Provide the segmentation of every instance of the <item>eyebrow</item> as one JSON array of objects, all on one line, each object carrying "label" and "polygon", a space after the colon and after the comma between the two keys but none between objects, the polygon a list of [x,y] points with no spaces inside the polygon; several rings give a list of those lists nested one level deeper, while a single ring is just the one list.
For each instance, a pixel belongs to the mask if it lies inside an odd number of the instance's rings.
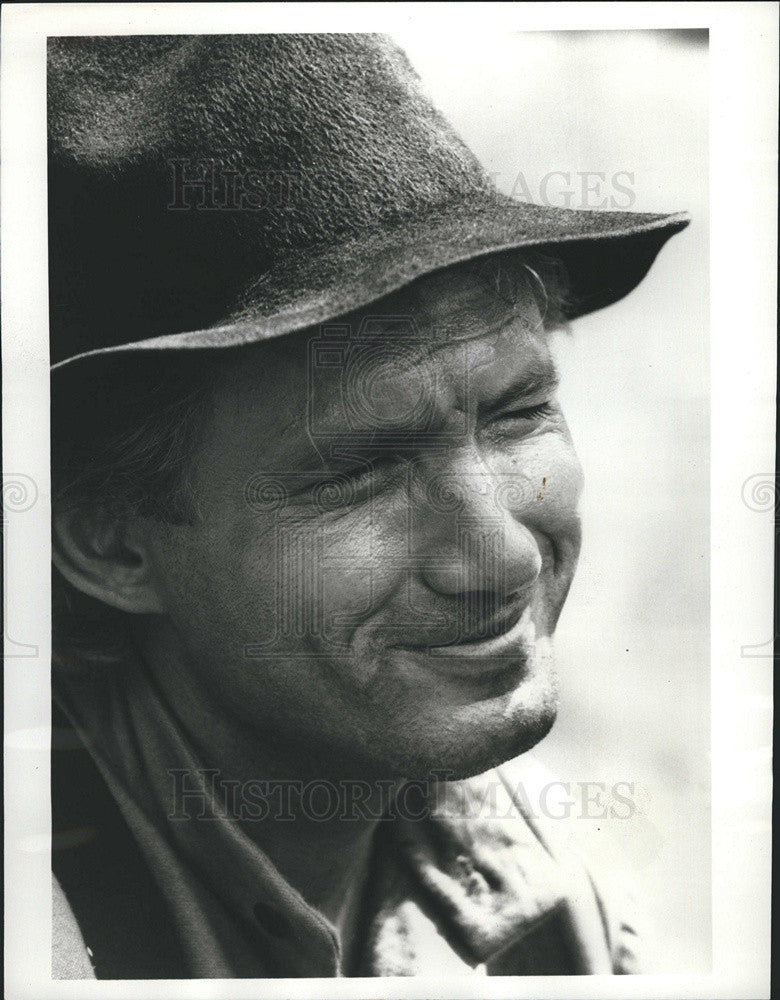
[{"label": "eyebrow", "polygon": [[[375,450],[376,454],[383,454],[390,447],[414,448],[422,442],[441,435],[446,423],[446,417],[434,409],[427,421],[415,424],[403,418],[398,421],[389,420],[380,428],[338,432],[328,435],[332,446],[331,457],[341,449],[349,452],[350,448]],[[511,403],[537,396],[541,393],[553,393],[560,385],[560,377],[554,362],[549,359],[535,359],[512,383],[495,396],[479,405],[477,411],[484,415],[497,412]],[[464,432],[456,430],[452,434],[458,437]],[[310,441],[315,447],[316,434]]]},{"label": "eyebrow", "polygon": [[535,363],[510,385],[488,400],[479,405],[479,411],[483,413],[490,413],[499,411],[508,405],[520,399],[536,396],[542,393],[552,393],[560,386],[560,376],[554,363],[550,358]]},{"label": "eyebrow", "polygon": [[425,441],[432,437],[440,436],[444,431],[446,419],[442,414],[434,411],[428,419],[416,423],[402,419],[398,421],[391,420],[384,422],[380,428],[363,428],[352,430],[336,431],[329,435],[330,440],[335,444],[335,449],[352,447],[374,449],[379,453],[385,452],[388,447],[414,448],[421,440]]}]

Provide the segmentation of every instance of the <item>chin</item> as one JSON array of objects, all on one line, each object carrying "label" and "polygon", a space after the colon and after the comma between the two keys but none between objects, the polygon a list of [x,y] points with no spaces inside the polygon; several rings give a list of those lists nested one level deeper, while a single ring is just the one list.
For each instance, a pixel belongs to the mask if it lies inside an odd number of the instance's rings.
[{"label": "chin", "polygon": [[550,705],[515,723],[509,728],[492,731],[487,727],[479,732],[471,734],[453,745],[443,748],[437,767],[449,772],[448,777],[454,780],[468,778],[485,772],[530,750],[546,737],[554,724],[557,714],[557,706]]},{"label": "chin", "polygon": [[486,701],[452,707],[446,713],[430,709],[413,719],[406,719],[403,733],[397,733],[391,767],[395,776],[423,780],[430,777],[433,772],[446,772],[446,780],[459,780],[483,773],[532,749],[549,733],[556,719],[558,710],[558,691],[553,677],[543,680],[535,677],[504,696]]}]

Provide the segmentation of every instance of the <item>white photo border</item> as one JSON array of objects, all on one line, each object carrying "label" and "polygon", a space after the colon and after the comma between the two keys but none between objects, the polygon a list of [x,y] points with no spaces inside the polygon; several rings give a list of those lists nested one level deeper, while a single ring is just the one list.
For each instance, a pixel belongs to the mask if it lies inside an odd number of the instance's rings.
[{"label": "white photo border", "polygon": [[[775,477],[777,130],[778,5],[729,3],[442,3],[28,4],[2,6],[2,164],[3,490],[7,589],[5,641],[5,795],[6,981],[8,998],[218,998],[265,997],[474,997],[517,997],[758,998],[769,996],[770,941],[773,574]],[[713,799],[713,974],[618,977],[429,978],[357,980],[52,981],[49,775],[50,613],[49,366],[48,362],[45,59],[46,36],[72,34],[273,32],[274,31],[433,31],[440,39],[459,31],[709,28],[711,124],[711,596]]]}]

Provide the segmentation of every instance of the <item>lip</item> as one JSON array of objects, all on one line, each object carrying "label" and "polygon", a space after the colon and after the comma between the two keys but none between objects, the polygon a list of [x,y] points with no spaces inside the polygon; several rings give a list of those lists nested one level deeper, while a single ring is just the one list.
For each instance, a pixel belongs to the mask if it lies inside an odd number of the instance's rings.
[{"label": "lip", "polygon": [[531,618],[531,607],[527,606],[509,630],[500,635],[481,641],[439,646],[398,646],[399,650],[424,655],[433,669],[448,676],[477,677],[484,675],[511,672],[515,673],[524,669],[530,657],[536,634],[535,626]]},{"label": "lip", "polygon": [[490,625],[494,635],[472,638],[466,638],[450,643],[428,644],[419,647],[431,650],[448,650],[457,649],[470,650],[479,649],[505,637],[512,631],[521,619],[526,609],[520,605],[504,611],[500,616],[495,616]]}]

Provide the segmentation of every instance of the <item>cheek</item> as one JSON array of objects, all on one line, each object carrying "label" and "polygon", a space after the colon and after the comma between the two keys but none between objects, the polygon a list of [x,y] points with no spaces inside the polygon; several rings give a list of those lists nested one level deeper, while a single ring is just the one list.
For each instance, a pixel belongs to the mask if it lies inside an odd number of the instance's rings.
[{"label": "cheek", "polygon": [[323,637],[327,640],[348,640],[353,630],[396,594],[407,572],[409,544],[408,531],[408,500],[399,494],[377,497],[359,509],[350,511],[342,518],[320,527],[321,580],[320,597],[323,614]]},{"label": "cheek", "polygon": [[526,440],[510,460],[509,465],[524,477],[523,502],[513,513],[522,524],[534,533],[544,559],[539,595],[539,627],[544,634],[552,634],[565,601],[576,570],[581,546],[581,527],[578,508],[583,486],[582,470],[570,437],[564,430],[554,430]]},{"label": "cheek", "polygon": [[263,518],[231,518],[227,513],[222,519],[211,521],[205,526],[170,529],[161,536],[153,554],[155,571],[168,614],[181,635],[191,647],[222,659],[233,659],[240,655],[245,644],[262,640],[265,631],[273,622],[277,606],[274,525]]},{"label": "cheek", "polygon": [[569,434],[564,430],[553,430],[525,440],[516,448],[498,459],[495,467],[510,480],[517,476],[517,494],[519,501],[516,512],[523,522],[546,533],[554,534],[565,533],[576,528],[578,524],[577,510],[583,487],[583,473]]},{"label": "cheek", "polygon": [[225,657],[234,657],[247,644],[256,644],[265,653],[326,644],[333,653],[333,647],[348,642],[350,633],[397,589],[397,578],[407,545],[403,532],[407,517],[401,501],[377,497],[372,504],[318,515],[304,509],[223,518],[206,530],[183,529],[167,542],[158,564],[172,618],[182,624],[182,631],[198,635],[206,645],[219,643]]}]

